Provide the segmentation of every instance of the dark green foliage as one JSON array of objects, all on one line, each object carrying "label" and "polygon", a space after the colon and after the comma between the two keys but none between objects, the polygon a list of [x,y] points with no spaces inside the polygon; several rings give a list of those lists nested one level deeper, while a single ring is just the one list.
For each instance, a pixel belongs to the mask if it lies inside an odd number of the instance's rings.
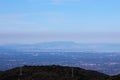
[{"label": "dark green foliage", "polygon": [[[0,73],[0,80],[18,80],[18,78],[22,78],[22,80],[106,80],[110,77],[109,76],[102,73],[100,73],[96,71],[92,71],[79,68],[75,67],[74,68],[65,66],[64,67],[60,66],[53,65],[51,66],[25,66],[21,69],[23,69],[23,75],[21,76],[19,76],[19,68],[16,68],[3,72]],[[72,69],[74,70],[73,73],[74,76],[72,76]],[[116,78],[115,80],[117,80]]]}]

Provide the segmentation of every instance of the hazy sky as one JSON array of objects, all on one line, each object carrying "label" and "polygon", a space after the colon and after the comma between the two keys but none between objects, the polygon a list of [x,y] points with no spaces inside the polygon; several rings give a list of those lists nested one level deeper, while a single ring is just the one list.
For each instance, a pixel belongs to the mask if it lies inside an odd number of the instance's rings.
[{"label": "hazy sky", "polygon": [[0,44],[15,43],[34,43],[48,41],[73,41],[83,43],[120,43],[120,0],[0,0]]}]

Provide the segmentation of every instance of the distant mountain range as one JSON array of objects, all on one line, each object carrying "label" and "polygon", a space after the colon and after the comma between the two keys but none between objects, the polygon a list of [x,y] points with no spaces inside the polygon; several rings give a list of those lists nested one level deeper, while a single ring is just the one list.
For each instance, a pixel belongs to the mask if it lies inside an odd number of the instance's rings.
[{"label": "distant mountain range", "polygon": [[97,44],[91,44],[77,43],[69,41],[55,41],[53,42],[46,42],[34,44],[15,44],[0,46],[3,48],[11,49],[15,50],[24,51],[33,51],[31,50],[36,51],[75,51],[73,52],[77,51],[75,52],[81,51],[85,51],[100,52],[120,52],[120,44],[103,44],[105,43]]}]

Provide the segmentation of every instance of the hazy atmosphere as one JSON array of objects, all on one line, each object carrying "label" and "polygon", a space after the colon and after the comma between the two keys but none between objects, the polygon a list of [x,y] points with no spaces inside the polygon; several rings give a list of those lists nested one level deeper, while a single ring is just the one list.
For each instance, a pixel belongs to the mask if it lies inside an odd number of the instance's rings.
[{"label": "hazy atmosphere", "polygon": [[120,0],[0,0],[0,80],[120,80]]},{"label": "hazy atmosphere", "polygon": [[120,0],[1,0],[0,3],[0,44],[22,43],[34,43],[50,41],[71,41],[83,43],[120,43]]}]

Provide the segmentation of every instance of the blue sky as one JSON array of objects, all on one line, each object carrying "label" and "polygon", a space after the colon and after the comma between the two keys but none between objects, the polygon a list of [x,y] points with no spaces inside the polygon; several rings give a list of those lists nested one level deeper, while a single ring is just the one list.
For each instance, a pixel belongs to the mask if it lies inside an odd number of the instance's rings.
[{"label": "blue sky", "polygon": [[73,41],[83,43],[120,43],[120,0],[1,0],[0,3],[0,44],[22,43],[35,43],[47,41]]}]

